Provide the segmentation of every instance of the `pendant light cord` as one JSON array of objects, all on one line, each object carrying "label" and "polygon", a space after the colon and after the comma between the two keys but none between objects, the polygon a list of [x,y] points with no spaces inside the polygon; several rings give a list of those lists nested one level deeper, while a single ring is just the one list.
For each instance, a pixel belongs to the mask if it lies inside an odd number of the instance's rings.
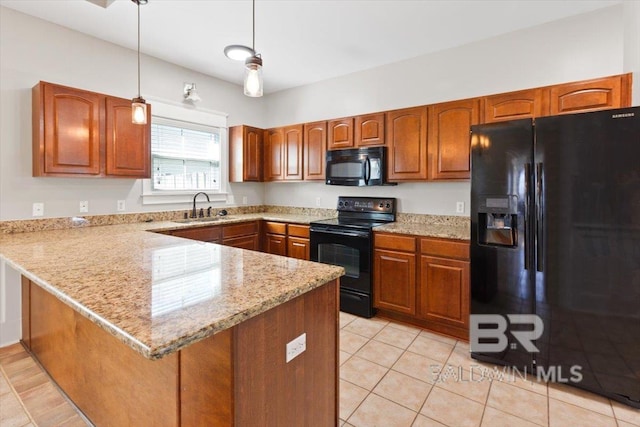
[{"label": "pendant light cord", "polygon": [[252,43],[252,48],[255,55],[255,0],[253,0],[252,19],[252,36],[253,34]]},{"label": "pendant light cord", "polygon": [[141,98],[140,81],[140,1],[138,0],[137,3],[137,18],[138,22],[137,23],[138,27],[137,42],[137,48],[138,76],[138,98]]}]

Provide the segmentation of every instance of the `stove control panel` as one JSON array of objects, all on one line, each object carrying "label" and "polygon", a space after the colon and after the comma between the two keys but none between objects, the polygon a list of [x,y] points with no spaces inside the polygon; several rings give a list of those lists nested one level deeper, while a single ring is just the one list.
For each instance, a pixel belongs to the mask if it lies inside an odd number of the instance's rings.
[{"label": "stove control panel", "polygon": [[394,214],[396,208],[395,204],[396,200],[395,198],[382,198],[360,197],[346,197],[340,196],[338,200],[337,210],[343,212],[356,212],[379,213],[387,213]]}]

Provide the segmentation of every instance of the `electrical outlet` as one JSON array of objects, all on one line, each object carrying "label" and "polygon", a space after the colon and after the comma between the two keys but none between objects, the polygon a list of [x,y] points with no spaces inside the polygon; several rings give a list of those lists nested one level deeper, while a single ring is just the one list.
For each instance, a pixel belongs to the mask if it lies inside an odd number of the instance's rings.
[{"label": "electrical outlet", "polygon": [[248,200],[247,196],[243,196],[242,199],[242,203],[243,205],[247,205],[248,201]]},{"label": "electrical outlet", "polygon": [[89,212],[89,205],[88,201],[80,201],[79,204],[79,212],[81,213],[85,213]]},{"label": "electrical outlet", "polygon": [[43,216],[44,210],[44,203],[33,203],[32,210],[32,216],[35,217],[39,217]]},{"label": "electrical outlet", "polygon": [[293,340],[286,344],[286,363],[288,363],[306,350],[306,333],[304,333],[299,336]]},{"label": "electrical outlet", "polygon": [[460,201],[458,202],[456,202],[456,213],[464,213],[464,202]]},{"label": "electrical outlet", "polygon": [[227,204],[233,205],[234,203],[235,205],[235,197],[232,195],[228,195],[227,198]]},{"label": "electrical outlet", "polygon": [[316,197],[316,198],[315,202],[317,207],[320,207],[321,205],[321,197]]},{"label": "electrical outlet", "polygon": [[118,200],[117,203],[117,211],[125,211],[126,209],[126,205],[125,200]]}]

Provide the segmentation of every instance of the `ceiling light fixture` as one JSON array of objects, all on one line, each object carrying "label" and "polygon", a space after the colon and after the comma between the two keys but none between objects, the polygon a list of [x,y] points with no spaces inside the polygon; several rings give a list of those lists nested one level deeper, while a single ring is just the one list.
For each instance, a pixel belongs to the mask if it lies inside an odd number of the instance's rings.
[{"label": "ceiling light fixture", "polygon": [[148,0],[132,0],[137,6],[137,27],[138,31],[137,36],[137,72],[138,96],[132,100],[132,123],[137,124],[147,124],[147,107],[145,99],[141,97],[140,84],[140,6],[148,3]]},{"label": "ceiling light fixture", "polygon": [[252,49],[254,53],[253,55],[245,60],[244,92],[245,95],[252,97],[261,97],[263,94],[262,61],[261,55],[255,52],[255,0],[253,0],[253,10],[252,19],[253,23],[252,34]]},{"label": "ceiling light fixture", "polygon": [[194,83],[184,83],[184,87],[183,94],[185,101],[190,101],[194,103],[199,102],[201,99],[199,95],[197,94],[196,89],[196,84]]}]

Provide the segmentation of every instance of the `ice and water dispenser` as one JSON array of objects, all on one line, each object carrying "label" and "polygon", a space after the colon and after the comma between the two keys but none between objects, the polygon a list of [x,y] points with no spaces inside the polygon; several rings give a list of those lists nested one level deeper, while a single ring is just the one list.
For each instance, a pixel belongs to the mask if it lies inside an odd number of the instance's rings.
[{"label": "ice and water dispenser", "polygon": [[504,196],[487,196],[481,197],[478,209],[478,244],[505,247],[517,247],[518,243],[518,214],[518,198],[514,195],[506,195]]}]

